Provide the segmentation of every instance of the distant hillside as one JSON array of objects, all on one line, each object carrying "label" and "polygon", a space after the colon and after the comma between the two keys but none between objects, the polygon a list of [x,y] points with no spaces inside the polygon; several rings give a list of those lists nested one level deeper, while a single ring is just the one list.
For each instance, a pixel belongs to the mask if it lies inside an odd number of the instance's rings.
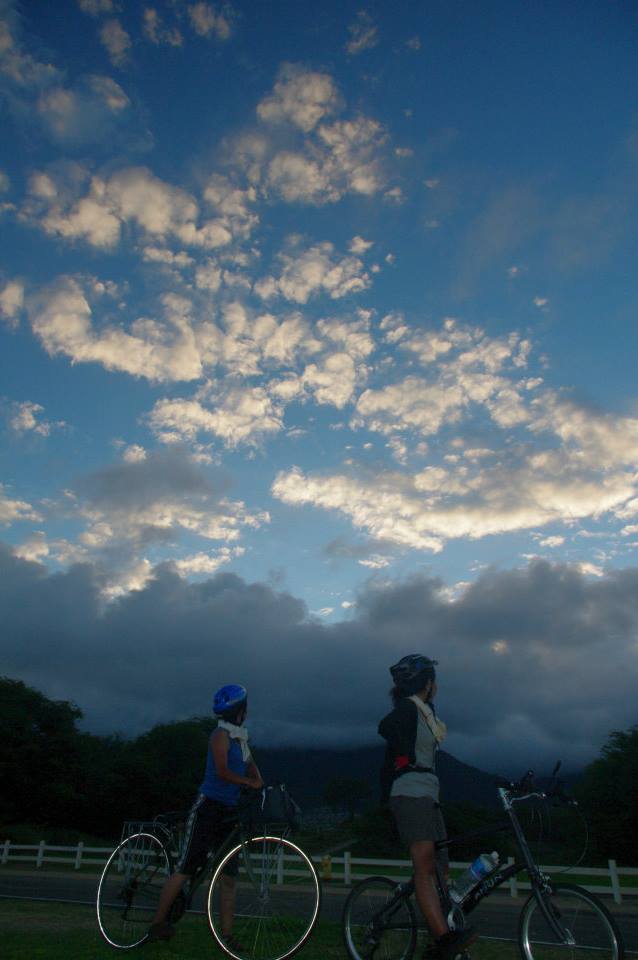
[{"label": "distant hillside", "polygon": [[[289,750],[262,748],[255,751],[263,775],[267,782],[285,782],[293,794],[306,803],[322,802],[326,784],[334,777],[347,777],[366,780],[372,788],[374,797],[378,796],[379,771],[383,761],[384,745],[350,749],[317,749]],[[442,799],[452,802],[465,801],[482,806],[493,806],[497,804],[494,776],[458,760],[444,751],[440,751],[438,757],[438,771],[441,782]]]}]

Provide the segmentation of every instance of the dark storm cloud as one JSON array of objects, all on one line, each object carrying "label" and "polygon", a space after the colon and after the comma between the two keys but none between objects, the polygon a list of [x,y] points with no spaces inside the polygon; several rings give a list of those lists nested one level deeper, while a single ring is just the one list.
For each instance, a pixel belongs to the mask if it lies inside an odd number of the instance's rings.
[{"label": "dark storm cloud", "polygon": [[222,471],[209,468],[205,471],[184,454],[183,448],[176,447],[151,453],[144,460],[114,464],[80,479],[78,488],[90,504],[102,510],[128,510],[149,507],[156,503],[189,497],[220,497],[231,487],[229,477]]},{"label": "dark storm cloud", "polygon": [[2,672],[35,685],[51,696],[74,699],[85,711],[87,726],[98,731],[138,732],[154,723],[209,712],[211,692],[222,682],[241,681],[249,686],[253,732],[261,743],[375,743],[377,721],[388,705],[389,665],[406,652],[421,650],[440,660],[438,709],[450,728],[449,750],[462,759],[492,768],[514,768],[561,757],[572,765],[594,757],[610,730],[634,724],[638,625],[638,569],[627,569],[593,582],[567,567],[537,562],[522,570],[485,572],[460,598],[451,601],[439,581],[422,577],[362,592],[354,619],[331,626],[312,621],[300,599],[227,573],[196,584],[181,579],[168,564],[158,568],[147,586],[103,607],[94,568],[78,565],[63,574],[49,574],[41,565],[17,559],[5,546],[0,552],[0,601],[3,619]]}]

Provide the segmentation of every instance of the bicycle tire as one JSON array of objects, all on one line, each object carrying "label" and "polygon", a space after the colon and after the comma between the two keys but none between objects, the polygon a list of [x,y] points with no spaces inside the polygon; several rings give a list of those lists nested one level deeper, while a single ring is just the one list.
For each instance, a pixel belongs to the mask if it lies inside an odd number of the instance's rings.
[{"label": "bicycle tire", "polygon": [[345,947],[352,960],[410,960],[415,949],[417,937],[417,920],[413,904],[408,897],[400,898],[387,918],[383,911],[389,908],[396,896],[400,884],[383,877],[370,877],[357,884],[350,893],[345,903],[342,916],[342,930]]},{"label": "bicycle tire", "polygon": [[612,916],[603,903],[593,894],[578,885],[557,883],[551,885],[551,892],[540,894],[546,909],[564,931],[564,936],[560,937],[548,920],[535,895],[530,896],[520,913],[518,939],[523,960],[600,960],[623,960],[624,949],[620,932]]},{"label": "bicycle tire", "polygon": [[167,878],[173,873],[171,856],[161,841],[152,833],[140,832],[129,837],[117,846],[108,858],[99,881],[96,902],[98,926],[102,936],[110,946],[119,949],[129,949],[139,946],[148,939],[148,929],[158,906],[160,892]]},{"label": "bicycle tire", "polygon": [[[207,910],[210,929],[219,947],[234,960],[284,960],[294,955],[308,940],[317,921],[321,899],[320,882],[315,868],[307,854],[289,839],[273,836],[256,836],[235,845],[216,866],[208,891]],[[237,865],[239,870],[235,883],[235,902],[231,944],[227,943],[221,924],[219,900],[223,874],[232,872],[234,858],[239,858]]]}]

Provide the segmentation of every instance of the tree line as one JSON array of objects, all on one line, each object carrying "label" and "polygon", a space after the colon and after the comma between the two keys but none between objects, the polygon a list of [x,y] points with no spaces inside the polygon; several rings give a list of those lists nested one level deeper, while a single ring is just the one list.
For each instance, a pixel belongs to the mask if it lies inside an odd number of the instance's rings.
[{"label": "tree line", "polygon": [[[200,783],[208,741],[216,722],[213,717],[195,717],[188,720],[156,726],[136,738],[94,735],[77,728],[83,712],[70,701],[55,701],[21,681],[5,677],[0,679],[0,832],[10,838],[12,825],[26,823],[51,828],[73,828],[79,832],[110,840],[118,838],[123,820],[147,818],[163,810],[188,808]],[[638,862],[638,725],[624,731],[612,731],[598,758],[586,768],[574,790],[590,829],[590,861],[612,857],[629,866]],[[336,778],[321,786],[324,802],[347,809],[352,835],[363,839],[377,837],[385,849],[393,841],[387,815],[377,806],[375,793],[366,782]],[[445,808],[450,835],[493,821],[494,814],[468,804],[455,804]],[[552,832],[567,835],[574,830],[573,822],[557,811],[552,814]],[[462,850],[453,852],[454,859],[464,859]],[[371,771],[371,782],[376,782],[377,771]]]}]

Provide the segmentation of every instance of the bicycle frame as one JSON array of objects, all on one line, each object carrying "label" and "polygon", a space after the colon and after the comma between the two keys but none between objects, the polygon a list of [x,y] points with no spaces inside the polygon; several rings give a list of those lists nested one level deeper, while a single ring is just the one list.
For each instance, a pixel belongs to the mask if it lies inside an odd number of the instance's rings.
[{"label": "bicycle frame", "polygon": [[[565,933],[554,916],[549,912],[543,894],[551,891],[550,879],[536,865],[524,833],[513,806],[515,802],[543,795],[531,792],[528,796],[513,798],[509,792],[499,786],[498,793],[508,818],[508,820],[435,843],[438,850],[470,837],[496,831],[511,830],[514,836],[521,854],[521,860],[495,870],[478,883],[467,895],[460,904],[455,904],[449,897],[446,886],[437,866],[437,884],[441,901],[447,910],[457,907],[466,915],[472,912],[481,901],[499,887],[521,872],[526,871],[530,878],[533,893],[544,915],[556,934],[562,937]],[[401,901],[414,893],[414,878],[398,884],[394,898],[379,911],[378,920],[385,922],[387,917],[391,917]]]},{"label": "bicycle frame", "polygon": [[[211,874],[216,863],[221,861],[228,852],[239,841],[242,845],[242,853],[237,855],[242,856],[245,868],[251,882],[255,883],[255,878],[249,856],[245,849],[245,842],[251,838],[252,834],[247,832],[241,823],[237,823],[220,846],[208,854],[205,864],[198,870],[185,882],[181,892],[184,899],[184,910],[189,910],[195,892]],[[153,822],[154,830],[159,830],[164,836],[158,837],[170,850],[175,844],[175,837],[173,831],[165,824],[157,820]],[[278,832],[277,836],[284,838],[288,837],[290,830],[287,828]]]},{"label": "bicycle frame", "polygon": [[[514,803],[544,795],[535,791],[520,797],[514,797],[505,789],[499,786],[498,794],[508,818],[503,824],[499,824],[481,831],[471,831],[472,834],[497,830],[511,829],[520,851],[522,860],[497,869],[482,880],[470,891],[459,906],[466,915],[472,912],[480,901],[520,872],[527,871],[532,887],[532,893],[548,923],[557,935],[562,938],[565,932],[553,914],[549,911],[544,895],[551,891],[550,879],[541,871],[535,862],[523,830],[514,809]],[[445,846],[471,835],[466,834],[439,845]],[[436,871],[441,891],[445,890]]]}]

